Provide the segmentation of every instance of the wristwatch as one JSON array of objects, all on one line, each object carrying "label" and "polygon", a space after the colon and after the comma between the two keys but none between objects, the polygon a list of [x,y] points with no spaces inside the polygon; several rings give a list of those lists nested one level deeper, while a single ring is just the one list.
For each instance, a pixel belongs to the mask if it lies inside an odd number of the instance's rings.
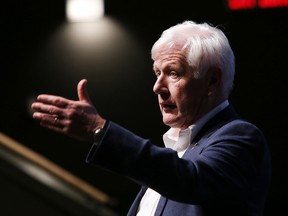
[{"label": "wristwatch", "polygon": [[99,145],[101,142],[104,136],[105,132],[103,129],[104,128],[99,128],[95,130],[93,138],[94,139],[93,142],[94,145]]},{"label": "wristwatch", "polygon": [[93,137],[93,144],[97,146],[98,145],[101,143],[106,132],[107,124],[108,126],[108,122],[107,120],[103,128],[102,127],[95,130]]}]

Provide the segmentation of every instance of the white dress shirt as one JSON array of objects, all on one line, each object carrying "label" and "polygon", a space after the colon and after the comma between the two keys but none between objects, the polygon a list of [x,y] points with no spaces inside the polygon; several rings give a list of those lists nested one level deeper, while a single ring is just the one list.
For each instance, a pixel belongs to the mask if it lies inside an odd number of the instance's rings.
[{"label": "white dress shirt", "polygon": [[[189,146],[191,142],[196,135],[206,122],[219,112],[229,105],[229,102],[226,100],[212,110],[200,119],[194,124],[183,130],[180,130],[176,128],[171,128],[163,135],[163,139],[165,147],[173,149],[178,153],[179,158],[181,158]],[[153,216],[155,213],[161,195],[157,192],[149,188],[148,188],[143,196],[139,205],[138,210],[137,216]]]}]

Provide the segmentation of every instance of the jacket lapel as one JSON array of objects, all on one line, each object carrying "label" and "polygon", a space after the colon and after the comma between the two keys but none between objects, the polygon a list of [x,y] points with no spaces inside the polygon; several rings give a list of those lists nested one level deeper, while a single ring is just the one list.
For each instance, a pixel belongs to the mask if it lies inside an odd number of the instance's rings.
[{"label": "jacket lapel", "polygon": [[158,203],[154,216],[161,216],[166,205],[168,200],[166,197],[161,196],[161,197]]},{"label": "jacket lapel", "polygon": [[142,186],[139,192],[134,200],[134,201],[131,206],[127,214],[127,216],[135,216],[137,213],[140,202],[143,196],[147,189],[147,187],[143,186]]}]

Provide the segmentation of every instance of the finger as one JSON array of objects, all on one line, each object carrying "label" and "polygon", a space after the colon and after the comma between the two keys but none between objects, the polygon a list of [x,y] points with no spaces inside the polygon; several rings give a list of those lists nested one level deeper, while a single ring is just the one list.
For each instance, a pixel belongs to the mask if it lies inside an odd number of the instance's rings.
[{"label": "finger", "polygon": [[61,117],[60,117],[56,115],[49,115],[38,112],[34,112],[36,113],[33,113],[33,118],[40,121],[40,124],[44,126],[45,124],[45,127],[50,126],[52,127],[63,128],[62,120]]},{"label": "finger", "polygon": [[59,96],[50,95],[44,94],[42,94],[37,97],[37,101],[45,104],[52,105],[63,108],[67,107],[67,104],[68,106],[70,100],[67,99]]},{"label": "finger", "polygon": [[91,103],[90,97],[89,97],[87,89],[87,81],[86,79],[82,79],[78,84],[77,89],[78,97],[80,101],[82,101],[86,102]]},{"label": "finger", "polygon": [[55,106],[51,105],[44,104],[40,102],[34,102],[32,105],[32,109],[39,112],[49,114],[55,116],[53,115],[62,116],[63,112],[62,109]]}]

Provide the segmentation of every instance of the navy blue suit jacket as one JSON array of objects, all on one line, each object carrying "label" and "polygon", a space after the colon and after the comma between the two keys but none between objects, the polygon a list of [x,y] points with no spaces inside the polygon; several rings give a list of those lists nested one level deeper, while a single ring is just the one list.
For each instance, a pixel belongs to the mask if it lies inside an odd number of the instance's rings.
[{"label": "navy blue suit jacket", "polygon": [[141,138],[115,123],[110,122],[103,140],[99,146],[92,147],[85,161],[127,176],[143,186],[133,203],[127,215],[132,216],[136,215],[139,203],[147,187],[152,188],[162,195],[154,215],[173,216],[258,216],[264,215],[263,211],[267,192],[269,188],[271,175],[271,164],[269,151],[265,138],[260,130],[254,125],[238,117],[233,108],[228,106],[209,121],[205,125],[196,136],[182,158],[178,157],[177,152],[171,149],[153,145],[150,140]]}]

